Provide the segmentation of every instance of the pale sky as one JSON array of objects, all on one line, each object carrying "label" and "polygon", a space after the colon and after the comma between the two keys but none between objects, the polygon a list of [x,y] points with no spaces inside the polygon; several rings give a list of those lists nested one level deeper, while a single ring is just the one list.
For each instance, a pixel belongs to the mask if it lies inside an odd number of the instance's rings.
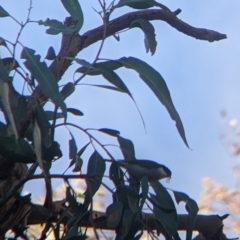
[{"label": "pale sky", "polygon": [[[142,59],[159,71],[167,83],[174,104],[182,120],[189,145],[192,150],[187,149],[177,131],[174,123],[165,109],[141,80],[135,72],[124,69],[117,71],[133,95],[143,116],[146,126],[146,133],[143,127],[141,120],[136,108],[130,98],[123,94],[86,86],[79,86],[76,92],[67,101],[67,106],[78,108],[85,113],[83,117],[74,119],[75,122],[83,127],[92,127],[99,128],[106,127],[115,129],[120,131],[123,137],[131,139],[134,143],[137,158],[154,160],[165,165],[172,170],[172,178],[170,183],[163,183],[168,187],[175,190],[184,192],[196,200],[198,199],[201,191],[201,178],[208,176],[229,187],[234,187],[234,179],[232,170],[233,164],[228,153],[218,137],[227,129],[220,116],[220,111],[224,109],[227,111],[229,118],[240,118],[239,106],[240,102],[240,70],[239,66],[240,46],[240,18],[239,14],[240,2],[236,0],[226,1],[209,0],[205,1],[200,0],[176,1],[161,1],[172,10],[183,9],[177,17],[193,26],[215,30],[228,35],[228,39],[211,43],[194,39],[179,32],[164,22],[160,21],[153,22],[158,43],[156,53],[152,56],[146,53],[143,41],[144,37],[139,28],[120,33],[120,43],[112,37],[106,40],[100,57],[115,59],[125,56],[132,56]],[[61,35],[54,36],[45,34],[46,27],[31,23],[26,28],[21,36],[20,41],[26,46],[35,49],[37,53],[44,57],[49,46],[53,46],[57,53],[61,40]],[[33,8],[30,19],[35,20],[57,19],[62,22],[68,14],[61,5],[60,1],[54,0],[49,1],[45,0],[39,1],[33,0]],[[101,25],[101,19],[92,8],[100,9],[97,1],[79,0],[84,12],[84,25],[79,34]],[[11,14],[20,21],[24,21],[26,17],[29,1],[0,0],[0,5]],[[67,131],[63,129],[57,135],[65,156],[53,165],[52,171],[62,173],[69,163],[67,146],[69,137]],[[17,33],[17,25],[9,18],[0,18],[1,36],[10,40],[14,40]],[[79,57],[90,62],[94,59],[99,46],[99,42],[80,52]],[[61,85],[72,80],[76,66],[73,65],[59,83]],[[86,138],[79,134],[76,130],[72,129],[77,139],[79,150],[86,142]],[[112,18],[131,11],[131,8],[124,7],[116,10]],[[83,79],[87,83],[106,83],[99,77]],[[2,46],[0,52],[1,59],[9,56]],[[102,137],[104,143],[113,143],[112,138]],[[91,152],[89,149],[83,156],[86,163]],[[110,150],[118,157],[120,152],[114,148]]]}]

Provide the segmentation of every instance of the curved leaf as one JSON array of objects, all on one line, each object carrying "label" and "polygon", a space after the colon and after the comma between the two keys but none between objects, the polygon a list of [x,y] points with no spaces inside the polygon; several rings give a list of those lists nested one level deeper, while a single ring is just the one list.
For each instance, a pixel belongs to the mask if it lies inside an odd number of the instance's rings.
[{"label": "curved leaf", "polygon": [[123,206],[121,202],[114,202],[108,206],[106,210],[106,214],[108,221],[107,220],[107,225],[109,228],[113,228],[117,227],[121,220],[123,208]]},{"label": "curved leaf", "polygon": [[68,82],[67,84],[63,86],[62,90],[60,92],[64,100],[72,94],[75,90],[75,86],[72,82]]},{"label": "curved leaf", "polygon": [[45,59],[50,60],[54,60],[56,58],[56,54],[54,49],[51,45],[48,49]]},{"label": "curved leaf", "polygon": [[91,155],[91,156],[88,162],[87,171],[88,178],[84,179],[86,180],[87,188],[85,194],[85,205],[91,202],[92,198],[99,188],[101,184],[102,180],[106,167],[105,161],[103,159],[100,154],[96,151]]},{"label": "curved leaf", "polygon": [[36,78],[43,93],[50,99],[54,102],[54,104],[62,109],[64,115],[66,115],[66,107],[58,88],[57,82],[54,77],[52,73],[47,66],[45,62],[40,62],[40,55],[34,55],[35,51],[29,48],[25,47],[24,47],[21,53],[21,58],[26,60],[24,64],[32,74],[34,78]]},{"label": "curved leaf", "polygon": [[0,154],[1,154],[8,159],[15,162],[28,163],[34,163],[36,160],[35,153],[33,149],[30,145],[26,140],[20,138],[17,140],[13,137],[0,137]]},{"label": "curved leaf", "polygon": [[120,132],[116,130],[106,128],[102,128],[97,130],[99,131],[109,135],[116,137],[119,136]]},{"label": "curved leaf", "polygon": [[77,148],[75,139],[72,133],[70,132],[69,132],[71,136],[71,139],[69,141],[69,159],[75,159],[77,152]]},{"label": "curved leaf", "polygon": [[61,0],[62,3],[65,8],[71,16],[74,19],[72,20],[77,20],[77,23],[75,27],[75,31],[78,33],[81,28],[83,24],[83,13],[80,5],[78,0]]},{"label": "curved leaf", "polygon": [[63,23],[57,20],[53,19],[50,19],[48,18],[44,21],[41,20],[37,22],[39,23],[37,24],[42,25],[49,27],[46,31],[46,33],[52,35],[56,35],[60,33],[67,34],[72,34],[76,29],[71,26],[64,25]]},{"label": "curved leaf", "polygon": [[83,116],[84,115],[80,110],[73,108],[67,108],[67,112],[69,112],[73,114],[74,115],[79,116]]},{"label": "curved leaf", "polygon": [[135,155],[135,151],[134,146],[131,140],[123,138],[124,137],[118,136],[118,141],[123,155],[125,160],[136,160]]},{"label": "curved leaf", "polygon": [[117,8],[121,7],[126,6],[136,9],[145,9],[150,8],[155,6],[155,1],[153,0],[120,0],[116,6],[114,7]]},{"label": "curved leaf", "polygon": [[2,6],[0,6],[0,17],[6,17],[10,16],[9,13],[5,10],[4,10]]},{"label": "curved leaf", "polygon": [[144,41],[147,54],[148,53],[150,49],[150,51],[152,54],[152,56],[155,52],[157,44],[157,42],[155,38],[155,30],[152,24],[148,21],[144,19],[137,19],[132,22],[130,27],[139,27],[143,31],[145,36]]},{"label": "curved leaf", "polygon": [[118,60],[118,61],[122,63],[126,68],[129,68],[134,70],[139,73],[140,78],[143,80],[152,91],[161,103],[164,105],[171,117],[175,122],[178,131],[182,139],[186,145],[188,147],[189,147],[185,136],[185,133],[183,125],[179,115],[174,106],[172,101],[171,96],[165,81],[164,80],[160,74],[153,68],[149,65],[143,61],[133,57],[124,57]]}]

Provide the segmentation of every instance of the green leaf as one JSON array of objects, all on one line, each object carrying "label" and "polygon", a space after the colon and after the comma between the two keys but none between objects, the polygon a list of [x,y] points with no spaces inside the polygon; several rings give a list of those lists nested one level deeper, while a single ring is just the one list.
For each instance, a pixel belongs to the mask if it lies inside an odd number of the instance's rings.
[{"label": "green leaf", "polygon": [[2,6],[0,6],[0,17],[6,17],[10,16],[9,13],[5,10],[4,10]]},{"label": "green leaf", "polygon": [[183,201],[186,203],[185,207],[187,211],[189,214],[187,221],[187,233],[186,240],[191,240],[192,238],[192,232],[194,227],[197,214],[199,209],[196,202],[192,199],[186,194],[181,192],[175,191],[173,191],[175,198],[178,204],[182,201]]},{"label": "green leaf", "polygon": [[135,153],[134,146],[131,140],[123,138],[124,137],[118,136],[118,141],[123,155],[125,160],[133,160],[137,159],[135,157]]},{"label": "green leaf", "polygon": [[174,106],[172,101],[171,96],[165,81],[159,73],[149,65],[143,61],[133,57],[124,57],[118,60],[118,61],[122,63],[126,68],[129,68],[134,70],[139,73],[140,78],[143,80],[152,91],[161,103],[164,105],[171,117],[175,122],[178,131],[182,139],[186,145],[188,147],[189,147],[186,139],[185,134],[184,128],[179,115]]},{"label": "green leaf", "polygon": [[60,148],[60,144],[59,146],[58,142],[54,141],[55,142],[52,142],[51,146],[47,148],[43,145],[42,156],[43,154],[43,159],[48,162],[50,162],[54,160],[56,160],[62,157],[62,153]]},{"label": "green leaf", "polygon": [[84,115],[80,110],[73,108],[67,108],[67,112],[69,112],[73,114],[74,115],[79,116],[83,116]]},{"label": "green leaf", "polygon": [[0,136],[2,137],[6,137],[7,135],[7,125],[0,121]]},{"label": "green leaf", "polygon": [[99,131],[109,135],[116,137],[119,136],[120,132],[116,130],[106,128],[102,128],[97,130]]},{"label": "green leaf", "polygon": [[77,152],[77,148],[75,139],[72,133],[70,132],[69,132],[71,136],[71,139],[69,141],[69,159],[74,159],[76,156]]},{"label": "green leaf", "polygon": [[157,202],[157,206],[163,209],[164,210],[169,211],[176,212],[176,209],[173,201],[170,194],[169,193],[163,185],[158,181],[152,181],[154,182],[150,182],[150,184],[156,194],[157,198],[156,196]]},{"label": "green leaf", "polygon": [[51,35],[56,35],[60,33],[67,34],[72,34],[76,29],[71,26],[64,25],[63,23],[57,20],[53,19],[52,20],[48,18],[47,17],[46,21],[41,21],[43,20],[38,21],[39,26],[40,25],[43,25],[49,27],[45,32]]},{"label": "green leaf", "polygon": [[187,202],[189,200],[189,196],[186,194],[181,192],[175,191],[172,190],[172,191],[174,194],[175,199],[178,204],[182,201]]},{"label": "green leaf", "polygon": [[49,110],[45,111],[44,112],[48,121],[50,121],[56,119],[64,118],[64,115],[61,113],[57,113],[59,112],[55,113],[55,111],[47,111]]},{"label": "green leaf", "polygon": [[145,36],[144,41],[147,54],[148,53],[150,49],[150,51],[152,54],[152,56],[155,52],[157,44],[157,42],[155,38],[155,30],[152,24],[148,21],[144,19],[137,19],[133,21],[130,26],[131,28],[135,27],[139,27],[143,31]]},{"label": "green leaf", "polygon": [[0,154],[1,154],[8,159],[15,162],[28,163],[34,163],[36,159],[34,150],[26,140],[22,139],[21,138],[17,140],[13,137],[0,137]]},{"label": "green leaf", "polygon": [[140,210],[142,210],[144,204],[147,197],[149,188],[148,184],[148,180],[146,176],[145,176],[141,179],[140,183],[141,182],[142,193],[141,196],[142,194],[141,199]]},{"label": "green leaf", "polygon": [[36,104],[34,108],[34,115],[37,122],[38,127],[40,128],[42,141],[43,143],[47,148],[51,146],[52,144],[52,139],[50,133],[51,127],[49,123],[45,113],[41,105],[37,104]]},{"label": "green leaf", "polygon": [[125,185],[124,184],[124,174],[120,167],[118,165],[114,160],[110,166],[109,171],[109,175],[110,181],[111,179],[117,189],[121,186]]},{"label": "green leaf", "polygon": [[136,9],[145,9],[150,8],[155,6],[155,1],[153,0],[120,0],[116,6],[114,7],[117,8],[121,7],[126,6]]},{"label": "green leaf", "polygon": [[96,87],[103,88],[110,90],[118,91],[119,92],[123,93],[122,90],[116,87],[106,85],[92,84],[84,84],[84,85]]},{"label": "green leaf", "polygon": [[91,63],[90,63],[87,61],[83,59],[68,57],[64,57],[67,59],[72,60],[81,65],[87,68],[94,69],[94,68]]},{"label": "green leaf", "polygon": [[9,83],[7,82],[0,82],[1,87],[0,88],[0,97],[1,105],[3,106],[4,110],[4,114],[6,115],[16,139],[18,139],[19,138],[18,133],[16,122],[16,120],[15,120],[11,106],[10,91]]},{"label": "green leaf", "polygon": [[42,141],[41,130],[38,124],[37,120],[34,115],[32,120],[33,132],[33,139],[34,147],[38,164],[41,169],[44,170],[44,168],[42,156]]},{"label": "green leaf", "polygon": [[21,58],[26,60],[24,64],[32,74],[34,78],[36,78],[39,84],[39,86],[42,91],[47,97],[53,101],[55,105],[61,108],[64,115],[66,115],[66,107],[58,88],[57,82],[54,77],[52,73],[47,66],[45,62],[40,62],[40,55],[34,55],[35,51],[29,48],[25,47],[24,47],[21,54]]},{"label": "green leaf", "polygon": [[1,59],[0,61],[0,81],[3,82],[8,82],[9,81],[9,77],[8,74],[9,74],[7,70],[4,65],[3,61]]},{"label": "green leaf", "polygon": [[10,124],[11,130],[12,130],[15,137],[17,139],[19,138],[18,133],[16,122],[16,118],[14,117],[14,113],[12,109],[12,105],[11,92],[10,94],[11,90],[10,84],[12,83],[0,81],[0,98],[1,106],[2,106],[4,110],[4,115],[5,113],[6,117]]},{"label": "green leaf", "polygon": [[187,233],[186,240],[191,240],[192,238],[192,232],[194,228],[197,215],[199,209],[196,202],[192,199],[190,197],[186,204],[186,210],[187,210],[189,214],[187,222]]},{"label": "green leaf", "polygon": [[74,170],[73,168],[72,172],[81,172],[81,169],[83,164],[83,160],[79,157],[76,155],[75,160],[74,158],[75,162],[74,160],[75,165]]},{"label": "green leaf", "polygon": [[[2,109],[8,128],[8,136],[13,135],[17,135],[18,133],[16,132],[20,127],[22,119],[26,118],[27,108],[27,101],[25,97],[21,95],[14,89],[12,81],[4,82],[3,83],[0,79],[0,108]],[[7,91],[3,90],[7,88]]]},{"label": "green leaf", "polygon": [[64,100],[72,94],[75,90],[75,85],[71,82],[69,82],[65,85],[64,86],[60,92]]},{"label": "green leaf", "polygon": [[88,143],[79,150],[77,154],[79,158],[81,156],[91,142]]},{"label": "green leaf", "polygon": [[102,180],[106,167],[105,161],[103,159],[100,154],[96,151],[91,155],[91,156],[88,162],[87,170],[87,174],[89,177],[84,180],[86,180],[87,188],[85,194],[85,205],[91,202],[92,198],[99,188],[101,184]]},{"label": "green leaf", "polygon": [[123,208],[123,206],[121,202],[114,202],[108,206],[106,210],[107,222],[107,226],[110,228],[116,228],[120,222],[121,220]]},{"label": "green leaf", "polygon": [[77,20],[77,23],[75,28],[76,32],[80,32],[78,31],[82,28],[83,22],[83,13],[80,5],[78,0],[61,0],[62,3],[65,8],[71,16],[74,19],[72,20]]},{"label": "green leaf", "polygon": [[133,222],[133,214],[130,210],[126,209],[125,209],[123,213],[121,224],[121,231],[117,231],[117,234],[115,239],[118,240],[124,240],[128,233],[129,233],[131,226]]},{"label": "green leaf", "polygon": [[[163,210],[157,206],[155,205],[153,205],[153,213],[155,218],[159,221],[161,225],[160,232],[163,233],[166,239],[173,239],[173,236],[175,236],[177,232],[177,219],[173,213],[168,213]],[[153,202],[158,201],[156,196],[152,194],[151,195],[151,201]]]},{"label": "green leaf", "polygon": [[56,54],[54,48],[51,46],[50,48],[49,46],[45,59],[50,60],[54,60],[56,58]]},{"label": "green leaf", "polygon": [[79,68],[74,72],[77,73],[81,73],[86,74],[92,76],[101,75],[102,73],[102,69],[106,68],[111,70],[115,70],[123,66],[122,65],[122,64],[117,61],[111,60],[107,61],[101,62],[100,63],[96,63],[93,65],[92,66],[93,69],[89,69],[89,67],[83,66]]}]

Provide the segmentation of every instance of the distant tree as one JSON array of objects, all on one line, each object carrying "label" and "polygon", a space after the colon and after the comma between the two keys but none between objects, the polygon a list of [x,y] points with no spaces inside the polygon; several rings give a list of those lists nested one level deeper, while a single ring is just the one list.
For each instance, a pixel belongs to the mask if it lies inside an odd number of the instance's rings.
[{"label": "distant tree", "polygon": [[207,177],[202,180],[203,190],[202,190],[200,199],[198,202],[200,212],[205,213],[221,213],[226,212],[230,214],[230,216],[226,222],[224,229],[234,232],[238,235],[240,234],[240,209],[239,205],[240,193],[240,178],[239,180],[240,172],[239,158],[240,152],[240,138],[239,140],[240,132],[240,128],[239,121],[235,118],[229,120],[225,111],[222,112],[222,117],[225,123],[224,128],[225,128],[223,134],[221,134],[220,139],[229,156],[231,162],[233,173],[233,178],[235,181],[235,186],[232,188],[228,188],[222,184],[217,182],[211,178]]},{"label": "distant tree", "polygon": [[[123,57],[119,59],[101,59],[100,55],[105,38],[112,37],[119,41],[119,31],[139,27],[145,34],[144,42],[146,51],[155,54],[157,44],[152,20],[164,21],[177,30],[191,37],[211,42],[225,39],[226,35],[212,30],[196,28],[184,22],[177,17],[181,10],[172,11],[167,7],[153,0],[120,0],[116,5],[114,0],[108,4],[103,0],[97,1],[101,9],[98,13],[102,20],[102,25],[84,33],[78,34],[83,25],[84,14],[78,0],[60,0],[70,15],[63,24],[61,20],[49,19],[42,21],[33,21],[30,17],[32,2],[30,4],[27,19],[24,24],[10,15],[11,9],[5,9],[0,6],[0,18],[6,17],[20,25],[17,33],[14,43],[1,36],[0,45],[8,50],[9,56],[0,60],[0,106],[4,119],[0,124],[0,236],[4,240],[7,231],[11,229],[17,238],[29,239],[37,237],[29,233],[27,226],[42,224],[40,239],[46,239],[51,231],[55,239],[87,239],[87,229],[92,229],[96,239],[99,239],[103,230],[115,231],[116,239],[141,239],[144,230],[155,240],[160,233],[167,239],[179,239],[178,230],[185,231],[187,240],[192,239],[192,230],[198,231],[207,239],[224,239],[222,220],[226,217],[197,215],[198,207],[195,201],[182,192],[172,191],[177,203],[185,201],[188,214],[178,215],[172,198],[167,189],[158,181],[151,181],[153,176],[145,173],[159,168],[167,174],[162,177],[170,177],[170,170],[153,162],[142,162],[136,159],[132,141],[121,136],[120,131],[108,128],[86,129],[69,121],[67,115],[83,116],[81,110],[67,106],[65,100],[73,94],[77,94],[78,86],[86,76],[102,76],[107,82],[103,85],[97,84],[93,86],[126,94],[136,103],[131,93],[117,73],[118,69],[134,70],[166,109],[174,122],[184,143],[188,147],[182,122],[175,108],[165,81],[158,71],[142,60],[132,57]],[[53,62],[48,66],[35,51],[18,39],[29,23],[36,23],[47,27],[46,33],[52,35],[62,34],[62,43],[59,52],[55,53],[54,46],[50,46],[45,59]],[[49,171],[54,168],[54,162],[63,156],[56,134],[59,128],[67,128],[69,132],[69,167],[80,174],[53,174]],[[20,196],[22,188],[26,182],[34,179],[44,179],[46,190],[44,204],[40,205],[31,203],[31,194]],[[91,131],[92,130],[116,139],[125,161],[120,164],[110,152],[107,145],[102,143]],[[112,203],[101,211],[96,211],[93,206],[95,195],[102,185],[112,194]],[[76,54],[98,41],[102,41],[94,61],[90,62],[85,59],[76,58]],[[53,178],[61,178],[65,184],[65,197],[60,201],[55,201],[51,182]],[[57,84],[73,62],[80,77],[61,86]],[[110,21],[113,10],[124,6],[142,10],[125,14]],[[134,165],[134,170],[144,166],[144,170],[139,178],[129,170],[130,175],[123,173],[125,163]],[[85,150],[90,148],[94,150],[89,158],[86,174],[81,172],[83,162],[81,157]],[[70,179],[83,179],[86,184],[86,190],[78,190],[71,184]],[[76,132],[86,135],[89,140],[82,146],[78,146],[75,140]],[[103,180],[103,176],[106,172],[106,164],[110,161],[108,180]],[[44,105],[49,102],[53,103],[52,111],[46,110]],[[15,80],[23,83],[23,88],[15,89]],[[42,174],[36,174],[36,168],[41,168]],[[149,213],[143,213],[143,207],[148,207]],[[16,51],[17,47],[22,49],[19,56]],[[104,158],[102,153],[108,156],[108,160]]]}]

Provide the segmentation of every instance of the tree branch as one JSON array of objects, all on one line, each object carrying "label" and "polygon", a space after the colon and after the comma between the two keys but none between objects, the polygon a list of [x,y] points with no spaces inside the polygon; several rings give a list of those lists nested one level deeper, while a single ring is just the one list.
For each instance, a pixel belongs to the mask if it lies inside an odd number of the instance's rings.
[{"label": "tree branch", "polygon": [[[223,235],[222,229],[223,225],[223,220],[229,215],[225,215],[221,217],[218,215],[197,215],[195,224],[194,231],[197,231],[203,235],[207,239],[221,239],[219,238],[215,238],[216,236]],[[46,223],[49,218],[53,216],[47,209],[40,205],[32,205],[32,210],[29,216],[28,221],[28,225],[35,224],[42,224]],[[93,211],[92,218],[94,219],[93,223],[95,228],[105,230],[116,230],[108,227],[106,213],[98,211]],[[156,226],[155,221],[156,221],[153,214],[144,213],[142,222],[139,230],[156,230]],[[65,200],[60,201],[54,202],[56,211],[54,213],[55,219],[52,219],[52,222],[66,224],[72,215],[73,214],[69,214],[64,217],[60,219],[56,217],[61,215],[64,210],[61,206]],[[178,217],[177,230],[182,231],[186,231],[188,218],[188,214],[179,214]],[[81,227],[93,227],[93,225],[87,220],[81,222]]]}]

